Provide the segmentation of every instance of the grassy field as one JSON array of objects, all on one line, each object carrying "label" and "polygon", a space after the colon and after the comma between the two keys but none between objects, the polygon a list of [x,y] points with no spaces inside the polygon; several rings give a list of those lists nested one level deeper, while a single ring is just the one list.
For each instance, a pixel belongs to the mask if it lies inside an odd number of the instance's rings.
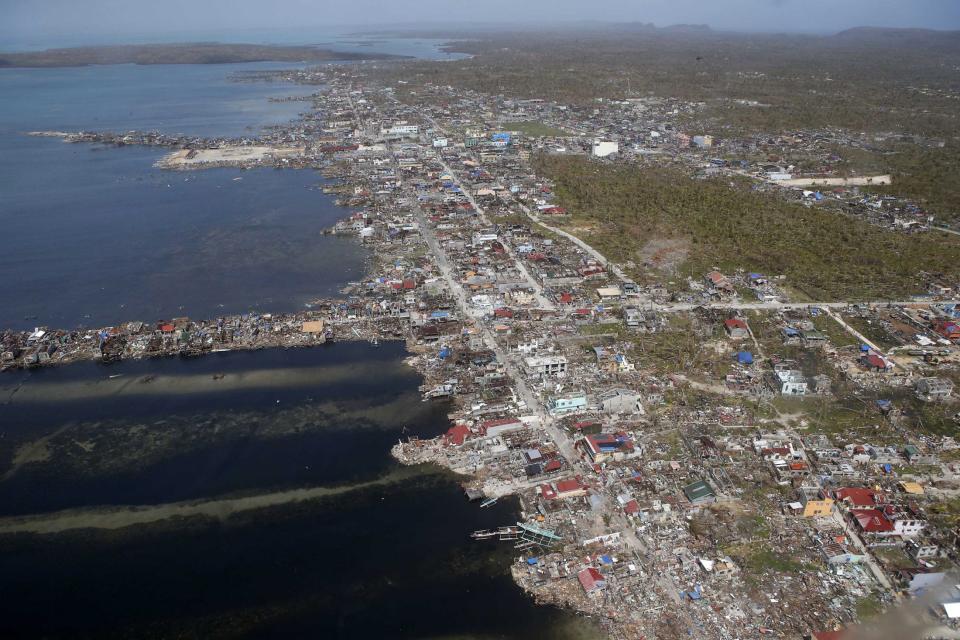
[{"label": "grassy field", "polygon": [[786,276],[788,284],[819,300],[859,300],[900,299],[925,290],[921,272],[944,273],[950,278],[960,277],[960,240],[951,236],[909,236],[890,232],[851,217],[782,201],[774,196],[753,191],[746,183],[733,187],[721,180],[695,180],[678,171],[664,168],[611,167],[575,156],[540,156],[537,171],[553,179],[561,204],[572,212],[571,224],[589,229],[584,238],[616,262],[637,261],[639,248],[653,237],[688,239],[692,248],[681,268],[681,274],[699,278],[714,267],[727,271],[742,269]]},{"label": "grassy field", "polygon": [[560,129],[551,126],[539,121],[523,121],[521,122],[511,122],[504,124],[503,128],[505,131],[518,132],[528,137],[565,137],[571,135]]}]

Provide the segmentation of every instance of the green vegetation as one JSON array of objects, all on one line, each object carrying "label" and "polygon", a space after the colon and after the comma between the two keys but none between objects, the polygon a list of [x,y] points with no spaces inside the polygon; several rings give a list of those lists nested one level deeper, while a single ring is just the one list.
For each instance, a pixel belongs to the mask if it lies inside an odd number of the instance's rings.
[{"label": "green vegetation", "polygon": [[762,574],[771,571],[782,573],[797,573],[808,568],[806,564],[788,555],[764,548],[746,545],[736,545],[729,548],[727,553],[743,567],[752,573]]},{"label": "green vegetation", "polygon": [[907,146],[893,154],[884,157],[893,174],[893,184],[889,186],[870,188],[875,192],[892,194],[916,200],[919,204],[948,222],[960,221],[960,189],[955,188],[960,174],[960,146],[954,141],[941,148],[926,148],[915,146]]},{"label": "green vegetation", "polygon": [[960,243],[954,237],[910,236],[889,232],[847,216],[785,202],[773,195],[754,192],[745,184],[733,188],[721,180],[694,180],[679,171],[665,168],[609,167],[575,156],[544,156],[538,159],[538,172],[554,179],[559,200],[573,213],[573,224],[593,226],[585,239],[613,259],[622,262],[635,259],[639,248],[652,237],[686,237],[693,247],[681,271],[698,278],[715,266],[730,271],[740,268],[787,276],[788,282],[818,300],[902,298],[922,290],[921,272],[943,273],[954,279],[960,275]]},{"label": "green vegetation", "polygon": [[843,328],[834,320],[830,317],[825,315],[820,315],[812,320],[816,329],[826,335],[828,340],[834,347],[839,348],[845,346],[858,344],[858,340]]},{"label": "green vegetation", "polygon": [[[953,137],[958,128],[955,71],[960,59],[957,33],[915,30],[857,29],[831,36],[716,33],[706,29],[656,29],[648,25],[636,24],[605,28],[577,28],[576,32],[543,30],[536,33],[520,31],[470,32],[449,48],[473,55],[469,60],[418,63],[402,68],[382,67],[374,71],[390,80],[402,75],[408,92],[428,82],[520,98],[541,98],[574,105],[590,105],[598,99],[669,97],[706,103],[704,110],[687,114],[687,126],[722,135],[761,131],[768,132],[835,126],[859,132],[899,131]],[[454,37],[459,34],[445,32],[439,37]]]},{"label": "green vegetation", "polygon": [[539,121],[523,121],[521,122],[508,122],[503,125],[503,130],[514,132],[518,132],[528,137],[565,137],[571,135],[562,130],[548,125]]},{"label": "green vegetation", "polygon": [[883,608],[882,604],[876,595],[872,594],[861,598],[856,602],[856,611],[859,620],[863,621],[876,616],[882,612]]}]

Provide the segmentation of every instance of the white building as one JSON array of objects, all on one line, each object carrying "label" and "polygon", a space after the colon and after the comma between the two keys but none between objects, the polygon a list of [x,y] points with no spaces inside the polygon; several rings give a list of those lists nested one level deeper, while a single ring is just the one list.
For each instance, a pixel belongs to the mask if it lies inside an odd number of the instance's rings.
[{"label": "white building", "polygon": [[596,157],[606,157],[619,152],[619,145],[617,142],[597,139],[593,142],[592,149],[592,155]]},{"label": "white building", "polygon": [[407,135],[417,135],[419,132],[419,125],[412,125],[404,123],[394,125],[386,132],[391,135],[398,135],[402,136]]},{"label": "white building", "polygon": [[805,377],[801,371],[793,370],[782,370],[775,372],[776,378],[779,385],[779,392],[783,395],[806,395],[808,384]]},{"label": "white building", "polygon": [[712,147],[713,143],[713,137],[709,135],[697,135],[692,138],[693,144],[699,148],[708,148]]}]

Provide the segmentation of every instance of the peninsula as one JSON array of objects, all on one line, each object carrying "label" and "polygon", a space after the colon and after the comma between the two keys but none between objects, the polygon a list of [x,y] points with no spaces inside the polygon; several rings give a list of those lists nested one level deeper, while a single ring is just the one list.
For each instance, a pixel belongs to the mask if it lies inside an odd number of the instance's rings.
[{"label": "peninsula", "polygon": [[114,64],[152,65],[157,64],[212,64],[262,62],[302,62],[347,61],[400,58],[404,57],[372,52],[339,52],[312,46],[284,46],[205,42],[195,43],[100,46],[49,49],[41,51],[8,53],[0,53],[0,67],[71,67]]}]

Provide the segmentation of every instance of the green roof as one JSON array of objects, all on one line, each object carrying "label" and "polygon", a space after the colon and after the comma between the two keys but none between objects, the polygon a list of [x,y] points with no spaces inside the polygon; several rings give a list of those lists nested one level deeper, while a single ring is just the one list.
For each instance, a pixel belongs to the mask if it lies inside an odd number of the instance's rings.
[{"label": "green roof", "polygon": [[536,535],[545,537],[552,540],[559,541],[563,539],[553,532],[536,526],[536,525],[524,523],[517,523],[520,528]]},{"label": "green roof", "polygon": [[694,502],[709,497],[714,497],[715,493],[707,482],[702,480],[699,480],[688,485],[683,488],[684,493],[691,502]]}]

